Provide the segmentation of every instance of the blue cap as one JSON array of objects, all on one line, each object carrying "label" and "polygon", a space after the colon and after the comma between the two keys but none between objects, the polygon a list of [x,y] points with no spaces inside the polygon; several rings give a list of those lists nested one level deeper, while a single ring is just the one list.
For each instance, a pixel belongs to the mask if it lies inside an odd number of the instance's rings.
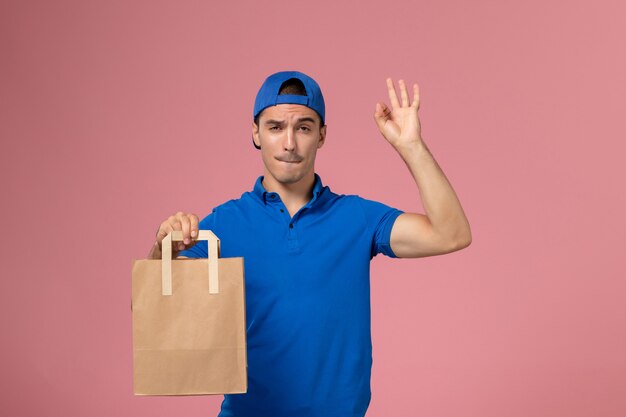
[{"label": "blue cap", "polygon": [[[271,75],[265,80],[257,94],[254,105],[253,118],[256,118],[261,111],[268,107],[280,104],[298,104],[306,106],[317,112],[321,119],[322,125],[324,125],[325,115],[325,105],[323,96],[320,88],[316,81],[304,73],[296,71],[282,71]],[[279,95],[280,88],[284,82],[294,78],[300,80],[304,85],[307,95]]]}]

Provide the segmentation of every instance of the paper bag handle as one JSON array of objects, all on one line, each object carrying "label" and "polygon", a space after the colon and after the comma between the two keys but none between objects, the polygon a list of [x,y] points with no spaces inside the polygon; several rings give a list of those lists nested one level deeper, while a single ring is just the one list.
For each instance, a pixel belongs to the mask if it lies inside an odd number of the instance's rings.
[{"label": "paper bag handle", "polygon": [[[220,244],[219,238],[210,230],[200,230],[196,240],[206,240],[208,247],[208,267],[209,289],[209,294],[219,294],[218,265],[218,261],[220,250],[219,246]],[[171,231],[162,241],[162,295],[172,295],[172,275],[171,271],[172,255],[172,241],[183,241],[183,231]]]}]

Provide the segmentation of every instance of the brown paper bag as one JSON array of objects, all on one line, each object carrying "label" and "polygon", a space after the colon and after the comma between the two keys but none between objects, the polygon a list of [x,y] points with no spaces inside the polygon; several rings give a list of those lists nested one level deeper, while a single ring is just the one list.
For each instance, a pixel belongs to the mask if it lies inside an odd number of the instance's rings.
[{"label": "brown paper bag", "polygon": [[244,263],[242,257],[219,258],[219,240],[210,230],[200,230],[198,240],[208,240],[209,258],[172,260],[171,241],[182,241],[182,231],[173,231],[162,242],[163,260],[133,259],[132,280],[132,313],[134,362],[134,395],[187,395],[245,393],[247,389],[247,374]]}]

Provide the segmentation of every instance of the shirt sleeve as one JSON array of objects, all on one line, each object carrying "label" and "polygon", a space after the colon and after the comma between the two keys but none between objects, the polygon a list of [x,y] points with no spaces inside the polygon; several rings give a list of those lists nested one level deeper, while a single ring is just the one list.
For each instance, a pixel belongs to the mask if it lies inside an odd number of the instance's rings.
[{"label": "shirt sleeve", "polygon": [[[208,258],[208,244],[206,240],[201,240],[203,241],[198,241],[195,245],[187,249],[180,251],[177,256],[184,256],[190,258]],[[214,230],[215,220],[215,208],[213,211],[203,219],[200,221],[198,226],[199,230]]]},{"label": "shirt sleeve", "polygon": [[394,223],[397,217],[405,212],[398,209],[379,202],[358,197],[359,202],[363,209],[366,221],[366,226],[371,237],[371,252],[370,259],[377,255],[378,253],[382,253],[388,257],[397,258],[391,247],[390,242],[391,231]]}]

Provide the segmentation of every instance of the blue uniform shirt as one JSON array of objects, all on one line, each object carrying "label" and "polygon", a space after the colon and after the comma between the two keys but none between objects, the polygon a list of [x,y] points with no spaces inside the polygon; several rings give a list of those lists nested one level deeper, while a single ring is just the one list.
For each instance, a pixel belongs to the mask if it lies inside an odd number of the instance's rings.
[{"label": "blue uniform shirt", "polygon": [[[248,372],[248,391],[244,394],[226,394],[218,417],[363,417],[371,400],[370,382],[372,361],[370,313],[370,261],[378,252],[396,258],[390,246],[390,236],[393,223],[403,211],[354,195],[338,195],[322,184],[320,176],[316,173],[312,199],[291,217],[277,193],[267,192],[262,184],[263,175],[257,179],[253,190],[214,208],[198,225],[201,230],[211,229],[221,240],[221,257],[244,257]],[[189,257],[207,257],[207,242],[202,241],[178,254]]]}]

